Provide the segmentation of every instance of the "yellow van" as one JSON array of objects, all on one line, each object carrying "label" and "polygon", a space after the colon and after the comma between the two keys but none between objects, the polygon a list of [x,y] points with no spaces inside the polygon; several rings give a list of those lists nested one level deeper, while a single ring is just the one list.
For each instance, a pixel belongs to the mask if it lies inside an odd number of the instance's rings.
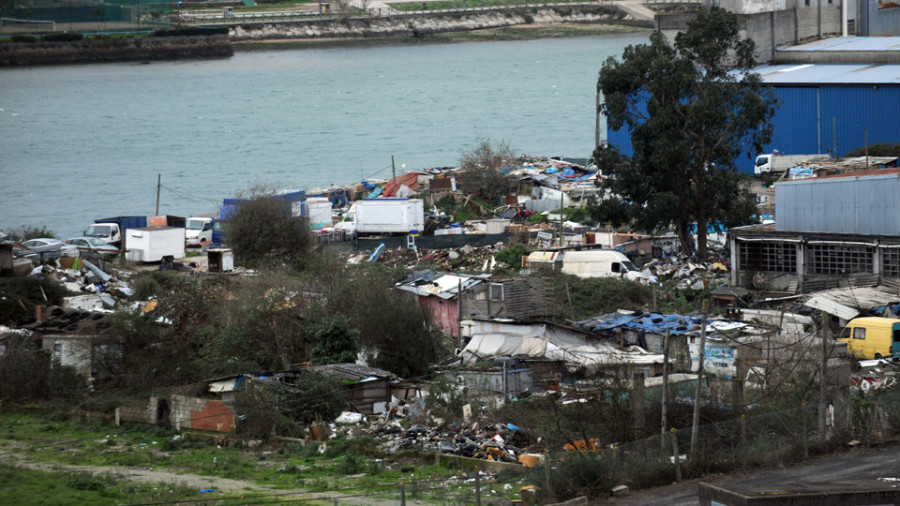
[{"label": "yellow van", "polygon": [[848,353],[858,359],[869,359],[892,358],[894,340],[900,342],[900,320],[880,317],[862,317],[851,320],[836,340],[847,343]]}]

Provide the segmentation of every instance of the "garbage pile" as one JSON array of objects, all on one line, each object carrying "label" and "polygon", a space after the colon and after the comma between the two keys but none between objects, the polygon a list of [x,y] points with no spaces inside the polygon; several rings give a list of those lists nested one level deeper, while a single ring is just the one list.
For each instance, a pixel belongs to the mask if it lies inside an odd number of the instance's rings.
[{"label": "garbage pile", "polygon": [[442,418],[426,417],[428,423],[407,424],[408,419],[380,417],[376,420],[350,416],[346,412],[339,419],[353,419],[354,423],[332,423],[331,438],[341,436],[350,438],[368,436],[378,441],[379,449],[387,454],[394,454],[404,451],[413,450],[439,453],[506,463],[533,462],[533,458],[523,456],[538,454],[543,450],[540,446],[541,439],[532,437],[528,432],[513,424],[493,423],[471,419],[458,421],[448,425]]},{"label": "garbage pile", "polygon": [[[495,253],[505,246],[501,243],[492,245],[479,247],[468,245],[458,248],[437,249],[416,251],[404,248],[390,249],[385,249],[377,255],[377,262],[390,267],[404,266],[411,269],[424,265],[436,266],[447,272],[462,271],[471,272],[475,271],[488,272],[499,266],[494,257]],[[347,263],[352,264],[364,263],[373,256],[371,252],[351,252],[347,257]]]},{"label": "garbage pile", "polygon": [[[79,258],[66,258],[55,259],[55,265],[46,264],[35,267],[29,275],[34,278],[51,280],[60,283],[71,292],[81,292],[95,294],[108,294],[114,297],[128,297],[132,295],[133,291],[128,283],[120,278],[129,275],[126,271],[109,273],[99,267],[90,261]],[[104,303],[110,306],[115,305],[115,300],[111,297],[104,297]]]},{"label": "garbage pile", "polygon": [[695,291],[699,291],[709,288],[726,284],[729,270],[725,262],[721,260],[705,263],[695,262],[682,255],[667,259],[654,259],[646,263],[643,267],[643,271],[652,282],[660,282],[666,280],[675,280],[675,289],[691,289]]}]

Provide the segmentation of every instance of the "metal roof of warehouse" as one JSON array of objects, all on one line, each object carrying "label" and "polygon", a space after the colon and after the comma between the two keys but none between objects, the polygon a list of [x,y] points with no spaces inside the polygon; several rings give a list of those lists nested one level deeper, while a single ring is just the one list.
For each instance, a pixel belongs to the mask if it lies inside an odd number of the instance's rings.
[{"label": "metal roof of warehouse", "polygon": [[872,37],[866,37],[850,36],[848,37],[836,37],[819,40],[794,46],[778,46],[777,51],[802,51],[806,52],[813,51],[900,51],[900,36]]},{"label": "metal roof of warehouse", "polygon": [[771,85],[802,85],[807,84],[858,85],[900,85],[900,64],[783,64],[779,65],[765,65],[754,68],[753,71],[761,75],[764,82]]}]

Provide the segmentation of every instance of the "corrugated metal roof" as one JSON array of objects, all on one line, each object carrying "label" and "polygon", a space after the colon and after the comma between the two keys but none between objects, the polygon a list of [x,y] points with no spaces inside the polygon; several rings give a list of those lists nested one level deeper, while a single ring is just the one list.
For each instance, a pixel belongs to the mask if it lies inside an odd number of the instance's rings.
[{"label": "corrugated metal roof", "polygon": [[766,65],[754,68],[753,71],[760,74],[765,84],[773,85],[794,85],[817,84],[852,85],[874,84],[881,85],[900,85],[900,64],[830,64],[783,64],[781,65]]},{"label": "corrugated metal roof", "polygon": [[818,51],[900,51],[900,36],[876,37],[863,37],[852,36],[848,37],[838,37],[819,40],[804,44],[793,46],[778,46],[777,51],[801,51],[805,52]]},{"label": "corrugated metal roof", "polygon": [[410,292],[420,296],[435,296],[445,299],[453,299],[461,287],[464,291],[486,280],[486,276],[469,276],[449,274],[438,275],[432,271],[421,271],[427,274],[416,276],[412,279],[397,285],[398,289]]}]

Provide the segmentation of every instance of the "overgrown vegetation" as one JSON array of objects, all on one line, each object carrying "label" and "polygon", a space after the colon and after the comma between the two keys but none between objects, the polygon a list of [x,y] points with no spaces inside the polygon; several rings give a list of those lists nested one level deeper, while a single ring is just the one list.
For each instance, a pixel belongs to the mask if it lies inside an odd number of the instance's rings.
[{"label": "overgrown vegetation", "polygon": [[868,153],[869,156],[877,156],[900,157],[900,143],[895,144],[889,143],[875,143],[866,147],[864,146],[853,150],[844,155],[847,157],[857,157],[864,156]]},{"label": "overgrown vegetation", "polygon": [[33,321],[36,305],[60,305],[64,297],[68,295],[68,291],[60,284],[49,280],[30,277],[0,277],[0,301],[0,324],[11,325],[17,322]]},{"label": "overgrown vegetation", "polygon": [[24,225],[5,232],[13,239],[17,241],[22,242],[37,238],[55,238],[56,236],[54,232],[46,226],[36,226]]},{"label": "overgrown vegetation", "polygon": [[37,343],[27,337],[11,334],[4,337],[3,342],[4,348],[0,358],[0,400],[11,400],[19,402],[56,401],[77,402],[87,394],[87,384],[84,379],[74,368],[62,365],[51,358],[49,351],[41,349]]},{"label": "overgrown vegetation", "polygon": [[285,264],[299,267],[308,256],[312,243],[308,222],[305,218],[293,216],[291,205],[278,196],[274,189],[261,183],[257,183],[246,192],[226,221],[225,230],[228,236],[229,245],[234,251],[235,261],[241,265],[253,267]]},{"label": "overgrown vegetation", "polygon": [[549,311],[557,322],[576,321],[607,313],[614,312],[620,309],[639,310],[649,309],[653,299],[653,290],[650,286],[629,280],[612,277],[598,278],[582,278],[557,271],[546,270],[544,273],[550,281],[548,285],[550,304]]}]

